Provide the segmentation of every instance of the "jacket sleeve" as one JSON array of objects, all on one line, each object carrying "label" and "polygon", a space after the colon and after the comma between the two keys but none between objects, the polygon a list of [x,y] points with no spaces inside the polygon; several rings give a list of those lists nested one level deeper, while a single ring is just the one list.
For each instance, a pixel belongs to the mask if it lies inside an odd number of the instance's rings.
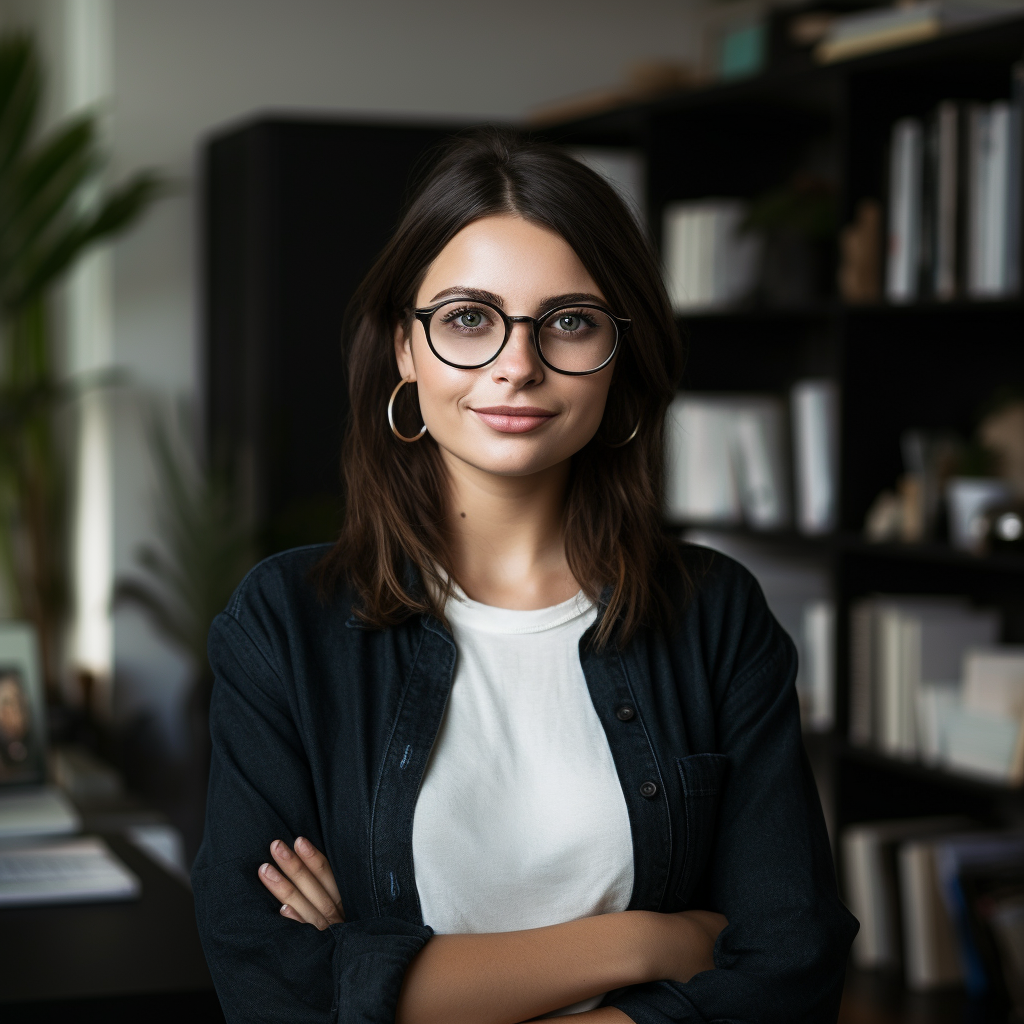
[{"label": "jacket sleeve", "polygon": [[391,1024],[406,967],[432,933],[430,929],[389,917],[335,924],[323,933],[280,917],[278,904],[257,878],[258,866],[269,859],[269,843],[278,838],[290,842],[304,834],[323,849],[321,827],[310,769],[280,674],[230,614],[220,614],[210,633],[209,654],[215,677],[210,716],[212,756],[204,838],[192,874],[198,924],[206,957],[227,1022],[364,1022]]},{"label": "jacket sleeve", "polygon": [[716,970],[699,973],[687,983],[660,982],[612,992],[604,1003],[621,1009],[638,1024],[757,1022],[765,1024],[835,1024],[839,1011],[846,961],[858,923],[839,901],[828,837],[815,784],[803,746],[794,684],[797,658],[792,642],[770,614],[758,585],[748,576],[723,628],[734,635],[715,682],[718,751],[728,759],[728,774],[720,796],[714,842],[702,884],[691,905],[720,912],[729,919],[714,948]]}]

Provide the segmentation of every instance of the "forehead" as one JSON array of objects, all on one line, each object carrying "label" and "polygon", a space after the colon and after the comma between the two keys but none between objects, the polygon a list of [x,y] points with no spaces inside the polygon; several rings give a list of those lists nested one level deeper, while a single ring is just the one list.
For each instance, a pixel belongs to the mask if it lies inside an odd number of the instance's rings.
[{"label": "forehead", "polygon": [[467,225],[452,238],[427,270],[417,298],[427,302],[436,292],[455,286],[483,289],[505,296],[512,302],[522,297],[535,298],[538,293],[549,294],[557,292],[601,292],[569,243],[552,229],[517,216],[503,215],[482,218]]}]

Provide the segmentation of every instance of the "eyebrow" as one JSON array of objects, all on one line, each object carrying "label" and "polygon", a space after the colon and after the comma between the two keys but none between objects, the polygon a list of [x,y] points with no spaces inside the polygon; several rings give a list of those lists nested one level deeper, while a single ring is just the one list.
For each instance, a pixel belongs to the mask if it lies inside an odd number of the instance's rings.
[{"label": "eyebrow", "polygon": [[[504,309],[505,301],[500,295],[480,288],[455,286],[438,292],[429,302],[432,304],[448,297],[462,297],[490,303]],[[586,292],[574,292],[544,298],[538,304],[538,312],[541,313],[559,306],[581,303],[604,305],[606,301],[600,296]]]}]

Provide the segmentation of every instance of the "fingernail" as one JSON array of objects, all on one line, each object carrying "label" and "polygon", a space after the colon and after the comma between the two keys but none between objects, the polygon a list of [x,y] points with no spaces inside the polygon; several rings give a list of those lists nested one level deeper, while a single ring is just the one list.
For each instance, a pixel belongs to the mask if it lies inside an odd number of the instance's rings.
[{"label": "fingernail", "polygon": [[286,844],[279,840],[272,844],[272,849],[276,856],[279,856],[283,859],[288,859],[293,855],[287,844]]},{"label": "fingernail", "polygon": [[261,873],[271,882],[277,882],[281,881],[281,876],[270,864],[264,863],[260,869]]},{"label": "fingernail", "polygon": [[298,837],[295,842],[295,850],[304,855],[309,855],[312,851],[312,845],[303,837]]},{"label": "fingernail", "polygon": [[289,908],[287,904],[283,904],[280,909],[280,913],[285,916],[288,916]]}]

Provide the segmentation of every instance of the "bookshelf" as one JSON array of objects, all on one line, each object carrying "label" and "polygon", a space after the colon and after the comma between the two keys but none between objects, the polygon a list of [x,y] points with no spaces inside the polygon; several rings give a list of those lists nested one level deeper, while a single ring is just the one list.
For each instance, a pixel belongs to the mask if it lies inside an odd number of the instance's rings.
[{"label": "bookshelf", "polygon": [[[806,737],[834,841],[848,823],[932,814],[966,814],[988,826],[1024,826],[1024,790],[981,781],[852,745],[848,740],[850,676],[849,610],[856,599],[873,594],[963,595],[1004,612],[1004,642],[1024,644],[1024,554],[971,555],[941,542],[868,544],[862,531],[870,503],[903,472],[899,438],[907,428],[950,429],[969,437],[980,407],[1000,384],[1024,381],[1024,297],[846,305],[835,288],[838,245],[816,248],[818,286],[802,300],[783,304],[761,297],[736,308],[682,315],[679,322],[689,347],[684,391],[785,393],[797,379],[831,377],[841,388],[839,528],[825,537],[708,528],[762,549],[774,558],[811,560],[830,576],[836,607],[836,724],[833,732]],[[671,202],[721,196],[754,199],[804,173],[833,186],[839,227],[850,223],[861,199],[887,200],[889,134],[899,117],[923,117],[945,99],[991,102],[1010,97],[1010,67],[1024,55],[1024,16],[911,46],[824,66],[792,59],[751,78],[671,95],[543,128],[546,137],[568,145],[638,149],[647,161],[647,223],[660,246],[664,208]],[[963,997],[902,993],[899,982],[851,970],[842,1020],[930,1021],[989,1018],[980,1003],[969,1010]]]}]

